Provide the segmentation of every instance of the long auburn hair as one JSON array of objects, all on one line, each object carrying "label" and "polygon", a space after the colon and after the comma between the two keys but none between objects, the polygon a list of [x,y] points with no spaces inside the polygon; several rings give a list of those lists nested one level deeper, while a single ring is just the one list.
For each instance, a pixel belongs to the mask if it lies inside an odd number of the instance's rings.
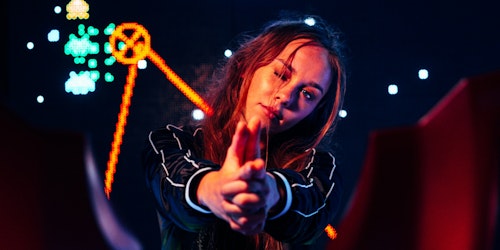
[{"label": "long auburn hair", "polygon": [[290,42],[299,39],[307,39],[312,41],[308,44],[325,48],[328,52],[332,75],[329,89],[312,113],[287,131],[271,136],[266,147],[269,151],[268,157],[269,167],[297,169],[302,159],[306,158],[308,150],[319,146],[326,146],[329,142],[330,136],[338,120],[338,113],[342,106],[345,89],[346,75],[341,53],[342,44],[339,40],[340,34],[324,23],[319,17],[315,17],[316,25],[310,26],[302,20],[282,20],[271,22],[258,36],[246,40],[240,47],[226,62],[224,66],[216,75],[213,89],[209,94],[208,99],[214,111],[212,115],[204,120],[203,124],[205,157],[217,163],[222,163],[225,158],[227,149],[230,144],[237,122],[241,119],[250,83],[254,73],[257,69],[272,62]]},{"label": "long auburn hair", "polygon": [[[277,57],[290,42],[299,39],[306,39],[310,41],[295,50],[295,52],[302,46],[318,46],[327,50],[332,75],[330,86],[313,112],[289,130],[276,134],[268,135],[265,155],[268,168],[287,168],[300,171],[310,153],[310,149],[324,146],[328,146],[331,135],[338,120],[338,113],[342,105],[345,90],[346,74],[341,53],[342,47],[340,40],[340,33],[335,31],[320,18],[315,16],[316,24],[311,26],[305,23],[303,19],[287,19],[275,21],[268,24],[257,36],[248,38],[242,43],[237,51],[226,61],[224,66],[215,75],[214,86],[209,93],[208,99],[213,109],[213,114],[202,122],[204,141],[204,153],[206,158],[216,163],[223,164],[227,149],[230,145],[235,128],[243,113],[250,83],[254,73],[257,69],[270,63]],[[256,237],[256,245],[279,247],[281,244],[270,237]],[[293,60],[293,52],[288,61]]]}]

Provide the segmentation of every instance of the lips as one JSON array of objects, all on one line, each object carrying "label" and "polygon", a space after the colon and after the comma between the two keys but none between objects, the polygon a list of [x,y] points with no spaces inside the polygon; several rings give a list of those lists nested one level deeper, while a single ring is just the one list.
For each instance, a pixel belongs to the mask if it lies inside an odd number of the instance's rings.
[{"label": "lips", "polygon": [[274,109],[274,108],[268,106],[262,105],[264,108],[266,112],[266,115],[272,120],[276,120],[278,121],[283,119],[282,115],[281,114],[278,109]]}]

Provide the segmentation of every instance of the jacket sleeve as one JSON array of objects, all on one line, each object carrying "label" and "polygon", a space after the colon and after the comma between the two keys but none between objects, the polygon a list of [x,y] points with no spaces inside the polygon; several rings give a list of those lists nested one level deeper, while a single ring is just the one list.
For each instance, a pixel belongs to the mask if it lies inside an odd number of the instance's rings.
[{"label": "jacket sleeve", "polygon": [[197,131],[190,131],[179,128],[172,125],[168,125],[163,129],[150,132],[146,147],[143,153],[143,164],[145,172],[147,188],[153,194],[157,210],[164,218],[171,221],[184,230],[194,232],[199,230],[206,225],[214,221],[215,217],[208,209],[198,204],[196,197],[196,190],[201,179],[208,172],[220,168],[219,166],[213,163],[196,157],[194,150],[194,137]]},{"label": "jacket sleeve", "polygon": [[281,198],[277,206],[279,210],[271,212],[267,221],[265,230],[276,239],[281,241],[298,244],[311,244],[323,233],[326,226],[333,221],[334,216],[340,211],[341,196],[340,177],[336,170],[335,159],[330,153],[322,152],[318,152],[313,148],[309,162],[303,171],[299,172],[288,169],[277,169],[267,170],[275,178],[281,194]]}]

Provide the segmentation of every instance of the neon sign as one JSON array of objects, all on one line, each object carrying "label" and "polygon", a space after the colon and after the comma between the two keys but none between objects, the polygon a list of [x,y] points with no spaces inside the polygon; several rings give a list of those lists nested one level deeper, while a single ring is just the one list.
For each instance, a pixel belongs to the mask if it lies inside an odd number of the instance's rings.
[{"label": "neon sign", "polygon": [[[119,155],[128,115],[129,114],[130,100],[133,94],[133,89],[135,85],[135,80],[137,76],[137,65],[139,61],[148,58],[163,72],[168,80],[176,87],[192,102],[206,114],[211,115],[213,111],[209,105],[185,82],[177,75],[151,47],[151,39],[149,33],[142,25],[135,23],[123,23],[116,28],[109,38],[112,54],[118,62],[128,66],[128,73],[125,86],[115,131],[106,171],[105,172],[105,192],[109,200],[111,191]],[[131,36],[125,34],[132,32]]]}]

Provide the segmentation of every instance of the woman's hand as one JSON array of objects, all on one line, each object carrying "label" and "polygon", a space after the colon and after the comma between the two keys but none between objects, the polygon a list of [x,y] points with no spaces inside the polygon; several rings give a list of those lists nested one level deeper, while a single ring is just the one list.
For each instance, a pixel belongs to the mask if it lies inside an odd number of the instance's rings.
[{"label": "woman's hand", "polygon": [[220,170],[209,173],[201,179],[197,192],[198,198],[200,203],[206,206],[218,217],[228,222],[233,230],[237,231],[244,234],[253,234],[261,232],[264,227],[267,213],[272,206],[277,203],[279,196],[275,180],[271,175],[266,174],[265,163],[260,157],[260,121],[257,119],[253,119],[247,124],[243,122],[238,123],[232,142],[228,150],[225,161]]}]

